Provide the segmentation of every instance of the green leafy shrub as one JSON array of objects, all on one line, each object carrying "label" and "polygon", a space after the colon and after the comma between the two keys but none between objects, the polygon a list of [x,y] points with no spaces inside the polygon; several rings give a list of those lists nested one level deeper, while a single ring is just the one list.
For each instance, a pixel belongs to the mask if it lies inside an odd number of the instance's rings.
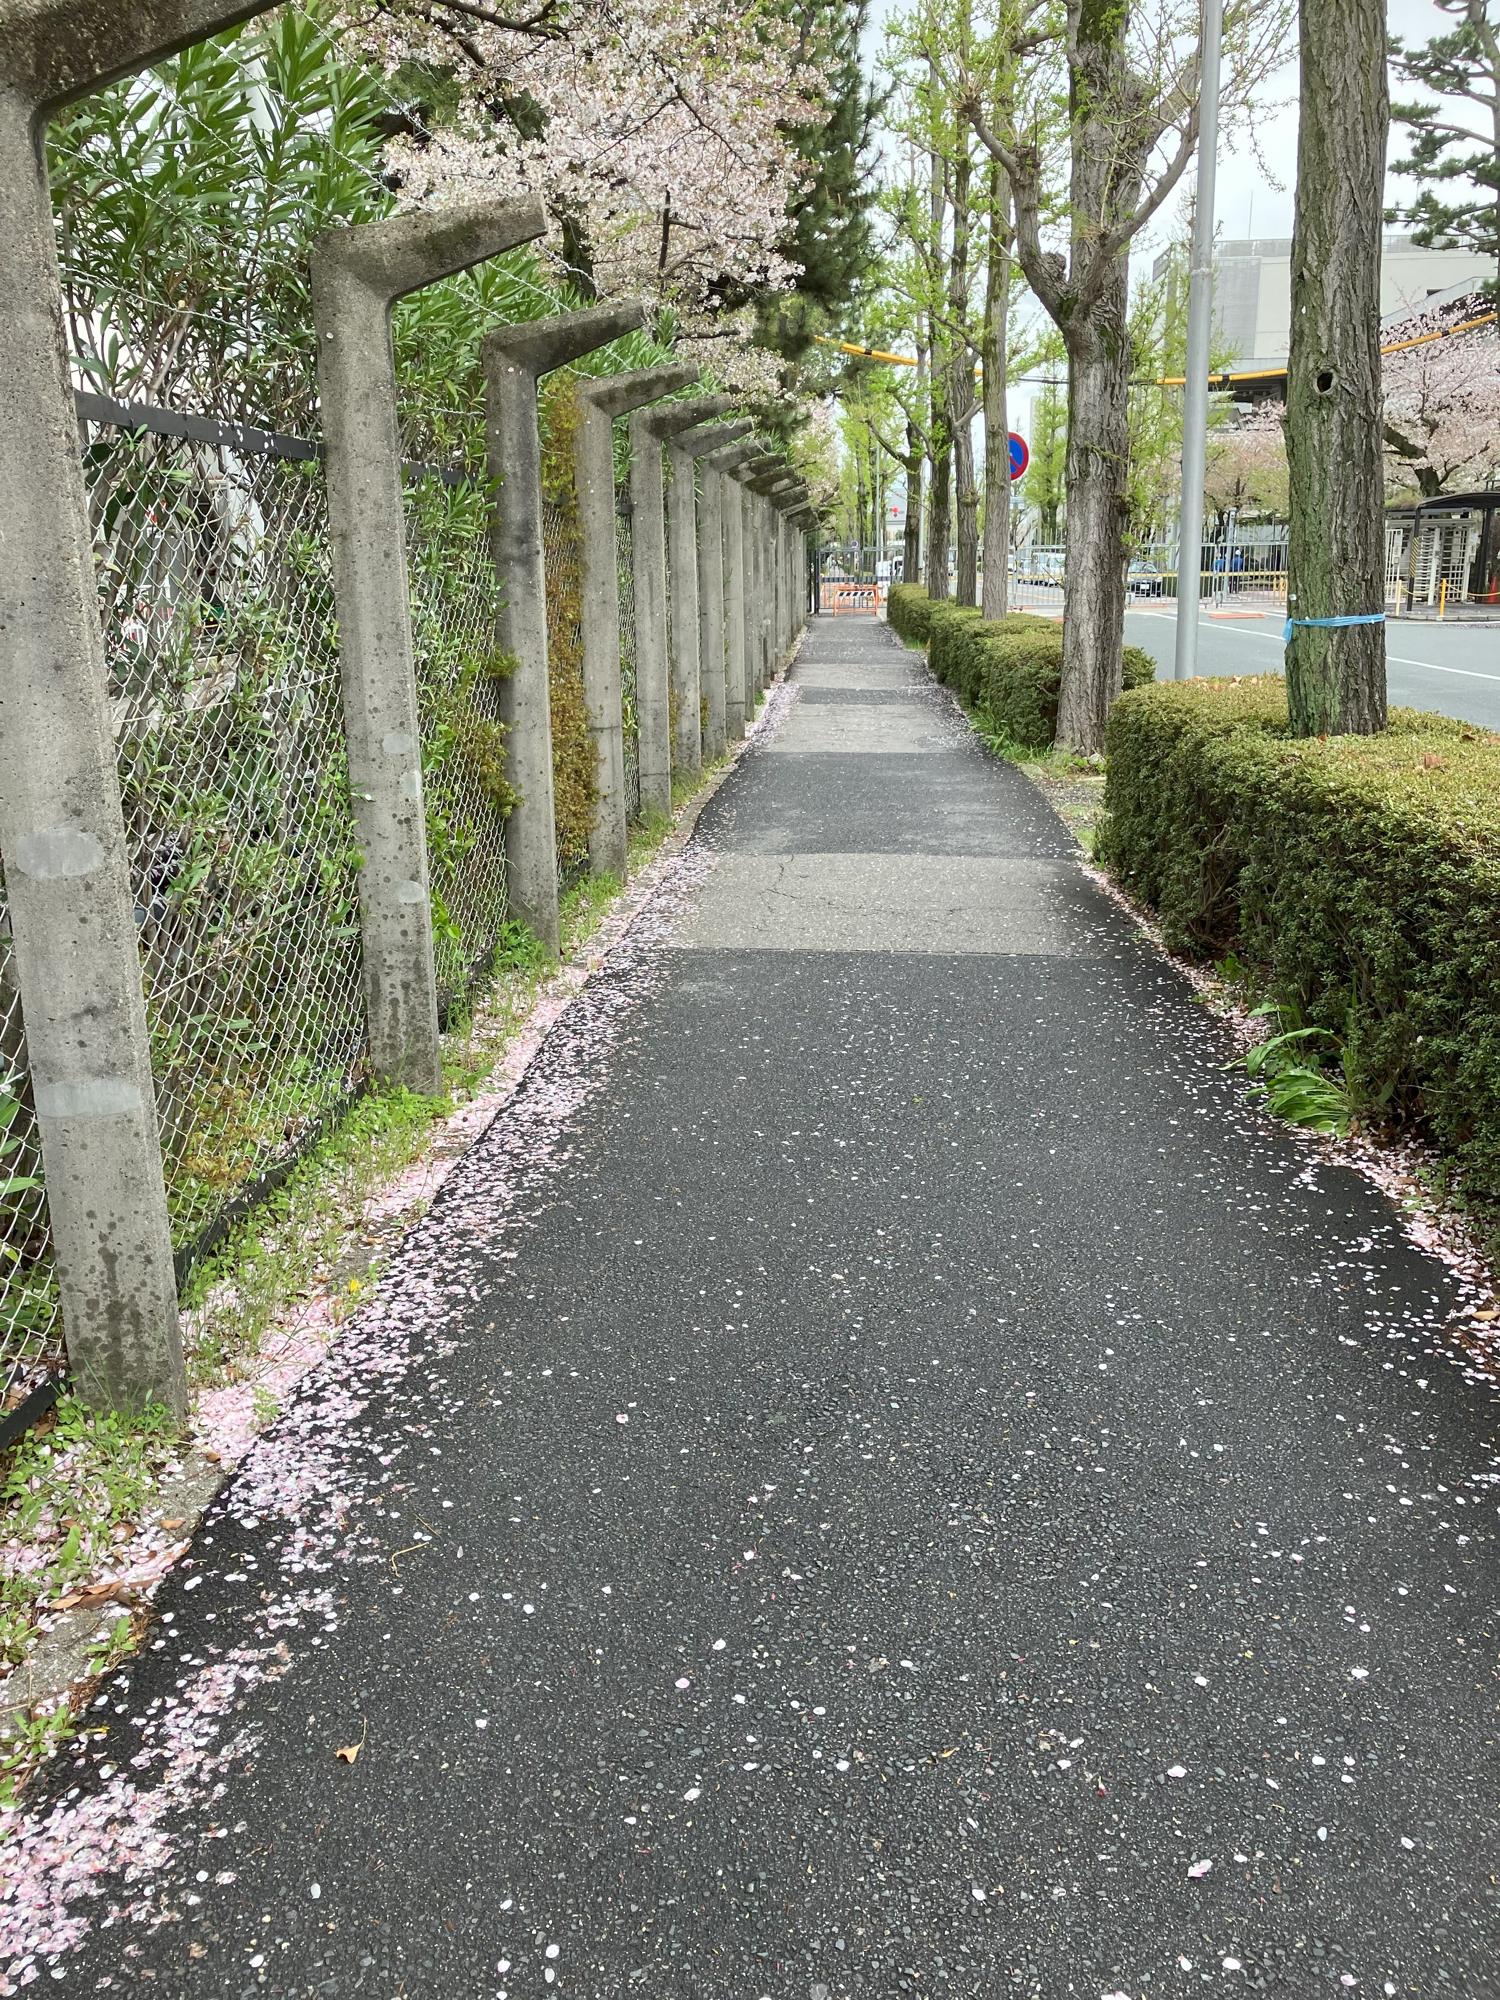
[{"label": "green leafy shrub", "polygon": [[[960,698],[981,716],[989,732],[1023,749],[1045,750],[1055,739],[1063,653],[1062,627],[1040,620],[1041,629],[1004,622],[1002,626],[984,625],[965,637],[963,662],[953,670],[958,677]],[[1150,683],[1156,670],[1153,660],[1138,647],[1124,648],[1124,687],[1129,690]]]},{"label": "green leafy shrub", "polygon": [[1207,961],[1234,955],[1252,980],[1306,1024],[1341,1043],[1349,1103],[1354,1113],[1426,1133],[1461,1172],[1468,1197],[1488,1209],[1500,1204],[1500,736],[1454,719],[1397,709],[1380,736],[1293,740],[1288,734],[1283,681],[1265,678],[1164,683],[1125,695],[1109,717],[1107,805],[1097,851],[1124,888],[1154,909],[1172,946]]},{"label": "green leafy shrub", "polygon": [[915,584],[893,584],[888,592],[887,605],[887,618],[891,628],[903,641],[916,646],[925,646],[928,638],[928,623],[931,612],[935,607],[925,590]]},{"label": "green leafy shrub", "polygon": [[985,676],[995,640],[1027,635],[1051,641],[1060,640],[1061,627],[1052,620],[1030,613],[1014,613],[999,621],[987,620],[975,612],[955,612],[952,607],[938,607],[931,621],[928,661],[934,676],[953,691],[965,708],[977,708],[981,702]]}]

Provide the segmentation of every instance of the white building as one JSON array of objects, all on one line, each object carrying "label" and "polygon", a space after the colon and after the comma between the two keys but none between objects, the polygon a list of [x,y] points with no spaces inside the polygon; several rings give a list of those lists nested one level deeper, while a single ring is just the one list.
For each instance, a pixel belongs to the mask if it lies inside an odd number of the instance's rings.
[{"label": "white building", "polygon": [[[1284,362],[1289,350],[1291,240],[1287,238],[1223,239],[1216,248],[1214,268],[1214,319],[1216,348],[1229,354],[1228,367],[1243,368],[1261,361]],[[1392,233],[1384,237],[1381,298],[1381,319],[1422,309],[1429,296],[1493,276],[1493,262],[1462,250],[1436,250],[1417,247],[1409,235]],[[1170,252],[1157,259],[1153,274],[1160,277],[1168,270]]]}]

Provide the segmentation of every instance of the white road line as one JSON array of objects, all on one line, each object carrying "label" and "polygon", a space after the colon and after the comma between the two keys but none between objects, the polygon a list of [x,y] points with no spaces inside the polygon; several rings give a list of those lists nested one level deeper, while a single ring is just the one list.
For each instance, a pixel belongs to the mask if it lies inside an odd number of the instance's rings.
[{"label": "white road line", "polygon": [[[1408,656],[1402,656],[1387,654],[1388,663],[1409,665],[1424,670],[1500,683],[1500,675],[1442,665]],[[1264,632],[1233,625],[1217,628],[1205,625],[1200,628],[1200,633],[1223,629],[1234,635],[1254,638],[1282,645],[1281,632]],[[1140,612],[1133,615],[1156,617],[1169,620],[1175,624],[1175,615],[1163,612]]]}]

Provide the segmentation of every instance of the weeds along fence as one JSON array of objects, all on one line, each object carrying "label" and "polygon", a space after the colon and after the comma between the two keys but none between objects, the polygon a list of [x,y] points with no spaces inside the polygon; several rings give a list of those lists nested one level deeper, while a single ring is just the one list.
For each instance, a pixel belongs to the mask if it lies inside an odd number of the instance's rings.
[{"label": "weeds along fence", "polygon": [[[119,773],[174,1241],[182,1271],[211,1249],[246,1201],[302,1150],[363,1085],[365,1053],[355,841],[347,780],[324,478],[318,442],[179,411],[135,409],[84,393],[78,402]],[[481,465],[462,460],[406,466],[411,607],[419,689],[435,954],[444,1006],[459,1008],[492,960],[506,920],[503,820],[510,798],[496,698],[494,625],[499,593],[488,543],[489,488]],[[5,1393],[62,1358],[42,1172],[0,875],[0,1359]]]},{"label": "weeds along fence", "polygon": [[[188,412],[132,406],[80,391],[77,402],[174,1248],[184,1275],[364,1086],[366,1070],[355,835],[348,787],[322,450],[318,441]],[[411,613],[417,672],[435,956],[443,1008],[458,1012],[490,969],[508,921],[503,823],[512,802],[499,709],[495,622],[501,596],[488,541],[491,494],[473,428],[417,412],[402,427],[414,445],[441,432],[470,446],[443,462],[409,459],[404,467]],[[0,1406],[64,1360],[40,1153],[0,869]],[[568,882],[585,868],[592,768],[583,712],[577,518],[565,504],[546,503],[543,518],[559,793],[559,874]],[[630,522],[617,515],[629,811],[639,816]]]}]

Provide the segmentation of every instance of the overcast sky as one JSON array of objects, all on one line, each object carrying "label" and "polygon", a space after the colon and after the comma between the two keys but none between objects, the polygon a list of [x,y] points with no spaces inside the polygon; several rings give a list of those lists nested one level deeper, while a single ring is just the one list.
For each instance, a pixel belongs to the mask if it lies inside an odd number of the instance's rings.
[{"label": "overcast sky", "polygon": [[[1261,150],[1266,160],[1277,164],[1282,186],[1275,185],[1248,149],[1224,150],[1220,162],[1216,204],[1220,237],[1290,236],[1293,218],[1293,186],[1297,137],[1297,114],[1295,100],[1296,61],[1264,87],[1265,119],[1256,121]],[[1456,20],[1428,0],[1388,0],[1387,17],[1392,35],[1417,45],[1440,33],[1452,32]],[[1411,181],[1394,181],[1387,196],[1398,200],[1415,189]],[[1398,156],[1407,144],[1403,128],[1392,130],[1393,152]]]},{"label": "overcast sky", "polygon": [[[1292,228],[1297,125],[1296,103],[1297,75],[1295,57],[1260,91],[1261,111],[1255,123],[1262,161],[1242,143],[1233,151],[1227,144],[1220,155],[1217,208],[1220,237],[1289,236]],[[1429,0],[1388,0],[1387,16],[1392,34],[1418,44],[1435,34],[1452,32],[1456,19]],[[866,46],[869,61],[878,59],[887,18],[905,10],[905,0],[874,0]],[[1393,131],[1393,150],[1402,150],[1406,141],[1400,129]],[[1411,190],[1411,182],[1396,182],[1391,192]]]}]

